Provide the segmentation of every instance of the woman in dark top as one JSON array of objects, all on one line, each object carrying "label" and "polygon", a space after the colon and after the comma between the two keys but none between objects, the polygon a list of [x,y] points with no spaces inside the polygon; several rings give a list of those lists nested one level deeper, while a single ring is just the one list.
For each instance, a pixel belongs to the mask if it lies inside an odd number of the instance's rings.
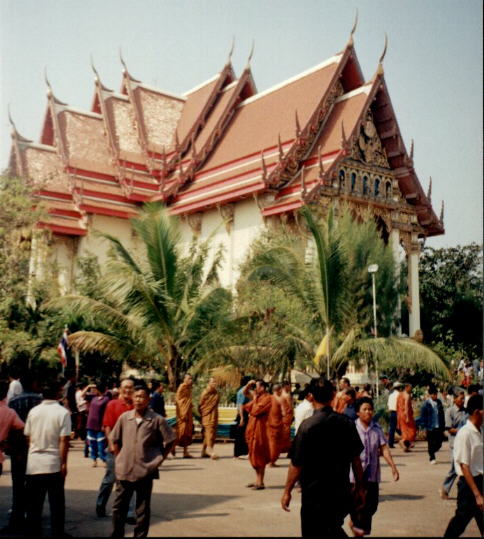
[{"label": "woman in dark top", "polygon": [[90,400],[87,422],[87,438],[89,442],[90,454],[90,458],[93,459],[93,466],[96,467],[98,458],[105,462],[106,458],[105,453],[106,441],[104,433],[102,429],[102,422],[104,413],[107,403],[110,399],[109,396],[105,395],[106,387],[104,384],[98,383],[92,395],[86,395],[86,400]]}]

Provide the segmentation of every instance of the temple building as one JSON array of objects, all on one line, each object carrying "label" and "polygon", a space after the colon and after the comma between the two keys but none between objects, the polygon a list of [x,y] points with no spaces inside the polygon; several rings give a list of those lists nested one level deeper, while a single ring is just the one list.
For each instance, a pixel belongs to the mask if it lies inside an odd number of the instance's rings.
[{"label": "temple building", "polygon": [[[51,230],[62,289],[67,292],[73,285],[77,258],[94,253],[102,264],[107,255],[104,241],[92,232],[97,230],[119,237],[129,248],[137,245],[129,221],[146,201],[163,200],[171,213],[180,217],[182,241],[188,243],[194,235],[204,239],[211,235],[214,252],[221,244],[226,251],[221,284],[232,287],[249,246],[264,226],[285,222],[296,223],[298,208],[309,203],[322,210],[347,203],[355,213],[373,212],[382,235],[397,256],[401,245],[408,259],[410,336],[420,329],[418,264],[421,246],[426,237],[443,234],[443,208],[439,219],[431,206],[430,185],[426,195],[413,166],[413,148],[407,152],[391,102],[382,67],[383,53],[373,78],[365,80],[356,55],[352,34],[344,50],[314,67],[262,92],[257,91],[249,62],[237,77],[229,58],[218,74],[180,96],[144,84],[130,74],[124,60],[120,93],[104,87],[96,70],[91,111],[78,110],[58,100],[47,80],[47,108],[39,142],[32,142],[18,133],[12,120],[12,147],[9,172],[33,183],[36,197],[46,205],[47,215],[38,226]],[[32,244],[31,275],[39,275],[42,270],[42,247]]]}]

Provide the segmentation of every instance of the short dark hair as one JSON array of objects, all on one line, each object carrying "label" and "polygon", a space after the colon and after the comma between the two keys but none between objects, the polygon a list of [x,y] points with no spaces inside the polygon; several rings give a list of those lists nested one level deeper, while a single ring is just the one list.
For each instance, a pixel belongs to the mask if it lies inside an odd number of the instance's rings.
[{"label": "short dark hair", "polygon": [[42,395],[44,399],[53,400],[57,400],[59,396],[60,391],[62,387],[62,382],[55,380],[46,381],[42,387]]},{"label": "short dark hair", "polygon": [[470,384],[468,387],[468,394],[470,394],[474,392],[478,392],[480,388],[480,385],[478,384]]},{"label": "short dark hair", "polygon": [[134,386],[134,392],[140,391],[144,391],[149,398],[150,394],[148,387],[144,384],[138,384]]},{"label": "short dark hair", "polygon": [[350,398],[355,399],[356,399],[356,392],[354,388],[350,387],[351,388],[347,388],[344,390],[344,394],[349,396]]},{"label": "short dark hair", "polygon": [[9,383],[7,381],[3,380],[1,380],[0,383],[0,401],[5,399],[7,395],[9,387]]},{"label": "short dark hair", "polygon": [[350,381],[348,377],[342,377],[341,380],[349,385],[351,385]]},{"label": "short dark hair", "polygon": [[374,410],[374,405],[373,400],[369,397],[365,396],[356,400],[354,407],[356,412],[360,412],[359,411],[362,405],[366,403],[370,405],[373,410]]},{"label": "short dark hair", "polygon": [[428,392],[430,395],[439,393],[438,392],[438,390],[436,386],[434,385],[429,385]]},{"label": "short dark hair", "polygon": [[151,389],[154,391],[160,387],[161,383],[161,382],[155,379],[154,378],[151,382]]},{"label": "short dark hair", "polygon": [[335,388],[333,384],[328,380],[324,379],[312,379],[307,391],[312,394],[315,401],[321,404],[330,402],[333,397],[335,392]]},{"label": "short dark hair", "polygon": [[478,395],[474,395],[469,398],[467,405],[466,410],[469,416],[471,416],[475,411],[483,409],[483,405],[482,396]]},{"label": "short dark hair", "polygon": [[258,383],[264,387],[265,389],[266,391],[268,387],[268,383],[266,382],[262,379],[258,379],[257,378],[256,383]]}]

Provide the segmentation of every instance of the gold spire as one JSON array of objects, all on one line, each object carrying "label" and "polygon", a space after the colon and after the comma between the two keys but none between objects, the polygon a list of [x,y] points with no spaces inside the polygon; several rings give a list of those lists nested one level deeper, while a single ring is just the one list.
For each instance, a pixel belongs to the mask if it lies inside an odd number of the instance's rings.
[{"label": "gold spire", "polygon": [[298,138],[300,136],[301,132],[300,122],[299,121],[297,109],[295,111],[295,115],[296,133],[296,137]]},{"label": "gold spire", "polygon": [[444,201],[442,200],[440,216],[440,221],[443,227],[444,221]]},{"label": "gold spire", "polygon": [[430,204],[431,202],[432,184],[432,177],[430,176],[428,189],[427,193],[427,197]]},{"label": "gold spire", "polygon": [[350,37],[348,41],[348,46],[352,46],[354,43],[354,37],[353,37],[357,27],[358,21],[358,9],[356,8],[355,18],[354,23],[352,29],[350,33]]}]

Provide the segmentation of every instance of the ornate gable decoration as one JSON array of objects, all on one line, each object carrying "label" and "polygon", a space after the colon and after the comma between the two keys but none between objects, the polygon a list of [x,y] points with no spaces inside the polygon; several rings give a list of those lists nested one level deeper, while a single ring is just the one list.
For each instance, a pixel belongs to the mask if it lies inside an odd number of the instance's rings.
[{"label": "ornate gable decoration", "polygon": [[352,148],[350,158],[371,165],[383,168],[390,169],[390,166],[387,158],[385,149],[383,147],[375,126],[371,110],[368,109],[366,119],[361,123],[360,133]]}]

